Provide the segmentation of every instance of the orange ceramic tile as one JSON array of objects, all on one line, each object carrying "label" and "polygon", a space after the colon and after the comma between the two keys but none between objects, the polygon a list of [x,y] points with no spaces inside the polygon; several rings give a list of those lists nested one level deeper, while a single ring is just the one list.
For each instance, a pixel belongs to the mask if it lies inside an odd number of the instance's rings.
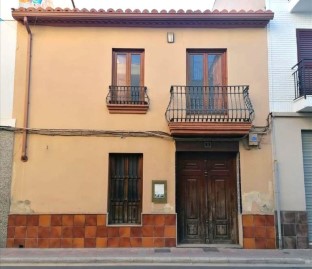
[{"label": "orange ceramic tile", "polygon": [[142,229],[142,236],[145,237],[153,237],[154,233],[154,226],[143,226]]},{"label": "orange ceramic tile", "polygon": [[88,226],[96,226],[97,224],[97,215],[86,215],[85,218],[85,225]]},{"label": "orange ceramic tile", "polygon": [[142,235],[142,228],[140,227],[131,227],[130,234],[131,237],[141,237]]},{"label": "orange ceramic tile", "polygon": [[50,227],[51,225],[51,215],[40,215],[39,218],[39,226],[44,227]]},{"label": "orange ceramic tile", "polygon": [[254,226],[253,219],[253,215],[243,215],[242,218],[243,227],[252,226]]},{"label": "orange ceramic tile", "polygon": [[27,229],[26,234],[26,238],[38,238],[38,227],[36,226],[28,226]]},{"label": "orange ceramic tile", "polygon": [[145,247],[154,247],[154,238],[152,237],[143,237],[142,240],[142,246]]},{"label": "orange ceramic tile", "polygon": [[107,246],[107,238],[96,238],[96,247],[99,248],[106,248]]},{"label": "orange ceramic tile", "polygon": [[243,227],[243,238],[253,238],[255,237],[254,232],[254,227],[248,226],[247,227]]},{"label": "orange ceramic tile", "polygon": [[244,238],[243,241],[243,245],[244,249],[255,249],[255,239],[253,238]]},{"label": "orange ceramic tile", "polygon": [[275,219],[274,215],[268,215],[264,216],[266,217],[266,226],[275,226]]},{"label": "orange ceramic tile", "polygon": [[73,226],[73,215],[63,215],[62,218],[62,226]]},{"label": "orange ceramic tile", "polygon": [[52,238],[50,239],[49,240],[49,248],[60,248],[61,246],[61,239],[57,238]]},{"label": "orange ceramic tile", "polygon": [[276,243],[275,239],[267,239],[266,242],[266,248],[269,249],[276,249]]},{"label": "orange ceramic tile", "polygon": [[130,237],[130,227],[120,227],[119,230],[119,236],[122,237]]},{"label": "orange ceramic tile", "polygon": [[131,237],[130,240],[131,247],[141,247],[142,245],[142,238],[135,237]]},{"label": "orange ceramic tile", "polygon": [[65,238],[72,238],[73,236],[73,227],[62,227],[62,237]]},{"label": "orange ceramic tile", "polygon": [[154,238],[154,247],[165,247],[165,239],[163,238]]},{"label": "orange ceramic tile", "polygon": [[144,215],[143,216],[143,226],[148,225],[154,225],[154,215],[148,214]]},{"label": "orange ceramic tile", "polygon": [[15,215],[15,221],[14,225],[17,226],[26,226],[27,220],[25,215]]},{"label": "orange ceramic tile", "polygon": [[41,248],[49,248],[49,239],[40,239],[39,237],[38,242],[38,247]]},{"label": "orange ceramic tile", "polygon": [[50,237],[53,238],[61,238],[62,236],[62,227],[60,226],[52,226],[50,232]]},{"label": "orange ceramic tile", "polygon": [[256,249],[266,249],[266,239],[264,238],[255,238],[255,243]]},{"label": "orange ceramic tile", "polygon": [[85,226],[85,215],[74,215],[74,226]]},{"label": "orange ceramic tile", "polygon": [[265,226],[266,224],[266,216],[264,215],[254,215],[254,226]]},{"label": "orange ceramic tile", "polygon": [[85,229],[85,238],[94,238],[96,237],[97,227],[95,226],[86,226]]},{"label": "orange ceramic tile", "polygon": [[164,236],[167,238],[175,238],[176,236],[176,227],[174,226],[165,226],[165,231]]},{"label": "orange ceramic tile", "polygon": [[154,215],[154,225],[157,226],[164,226],[165,224],[165,216],[163,215]]},{"label": "orange ceramic tile", "polygon": [[130,238],[128,237],[123,237],[119,239],[119,247],[131,247]]},{"label": "orange ceramic tile", "polygon": [[117,227],[107,227],[107,231],[108,237],[119,237],[119,228]]},{"label": "orange ceramic tile", "polygon": [[7,241],[6,247],[9,248],[13,248],[14,246],[14,239],[12,238],[8,238]]},{"label": "orange ceramic tile", "polygon": [[105,226],[97,226],[96,237],[100,237],[103,238],[107,237],[108,232],[107,229],[109,229]]},{"label": "orange ceramic tile", "polygon": [[255,227],[254,232],[255,230],[255,238],[266,238],[266,227]]},{"label": "orange ceramic tile", "polygon": [[15,231],[15,227],[9,226],[8,225],[7,232],[7,238],[14,238]]},{"label": "orange ceramic tile", "polygon": [[269,239],[275,239],[276,235],[275,231],[275,227],[266,227],[266,238]]},{"label": "orange ceramic tile", "polygon": [[22,248],[25,247],[25,239],[14,239],[13,247],[19,248],[22,247]]},{"label": "orange ceramic tile", "polygon": [[85,238],[84,245],[85,248],[95,248],[96,246],[96,238]]},{"label": "orange ceramic tile", "polygon": [[25,239],[25,248],[37,248],[38,246],[38,239],[32,238],[28,239]]},{"label": "orange ceramic tile", "polygon": [[165,225],[171,225],[175,226],[176,224],[176,215],[165,215]]},{"label": "orange ceramic tile", "polygon": [[107,247],[119,247],[119,239],[118,237],[114,237],[112,238],[108,238],[107,241]]},{"label": "orange ceramic tile", "polygon": [[38,238],[50,238],[50,227],[38,227]]},{"label": "orange ceramic tile", "polygon": [[104,225],[105,227],[106,223],[106,215],[97,215],[97,225],[99,226],[103,226]]},{"label": "orange ceramic tile", "polygon": [[85,228],[83,227],[73,227],[73,237],[76,238],[84,238],[85,234]]},{"label": "orange ceramic tile", "polygon": [[20,239],[24,239],[26,236],[26,226],[18,226],[20,227],[15,227],[14,239],[15,238]]},{"label": "orange ceramic tile", "polygon": [[74,238],[73,240],[72,247],[75,248],[84,248],[84,238]]},{"label": "orange ceramic tile", "polygon": [[62,226],[62,215],[51,215],[51,226]]},{"label": "orange ceramic tile", "polygon": [[154,226],[154,237],[164,237],[164,233],[165,227],[163,226]]},{"label": "orange ceramic tile", "polygon": [[9,215],[8,218],[8,226],[15,226],[15,215]]},{"label": "orange ceramic tile", "polygon": [[64,248],[72,248],[72,243],[73,239],[71,238],[62,238],[61,241],[61,247]]},{"label": "orange ceramic tile", "polygon": [[176,239],[174,238],[165,238],[165,247],[176,247]]},{"label": "orange ceramic tile", "polygon": [[28,215],[27,218],[27,226],[38,226],[39,224],[39,216],[37,215]]}]

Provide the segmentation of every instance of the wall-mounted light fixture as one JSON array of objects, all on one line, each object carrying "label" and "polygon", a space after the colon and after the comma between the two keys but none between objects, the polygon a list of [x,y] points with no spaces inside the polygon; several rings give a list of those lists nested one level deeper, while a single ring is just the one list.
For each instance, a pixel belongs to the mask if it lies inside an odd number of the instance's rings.
[{"label": "wall-mounted light fixture", "polygon": [[167,35],[167,42],[170,43],[174,43],[174,33],[172,32],[168,32]]}]

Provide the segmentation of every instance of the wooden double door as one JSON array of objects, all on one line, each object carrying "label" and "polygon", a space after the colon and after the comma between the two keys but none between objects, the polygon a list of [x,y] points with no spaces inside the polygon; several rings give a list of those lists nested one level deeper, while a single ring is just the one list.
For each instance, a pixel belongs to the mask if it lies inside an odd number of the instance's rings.
[{"label": "wooden double door", "polygon": [[203,153],[199,152],[193,153],[177,153],[177,177],[176,181],[177,193],[176,198],[178,222],[178,242],[183,244],[234,244],[238,243],[237,228],[237,195],[236,172],[236,158],[235,154],[219,153]]}]

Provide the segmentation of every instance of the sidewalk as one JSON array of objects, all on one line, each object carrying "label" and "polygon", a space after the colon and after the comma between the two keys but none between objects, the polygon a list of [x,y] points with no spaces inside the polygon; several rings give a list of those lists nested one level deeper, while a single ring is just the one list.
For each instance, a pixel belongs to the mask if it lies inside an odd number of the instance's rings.
[{"label": "sidewalk", "polygon": [[250,250],[225,248],[221,249],[215,248],[168,248],[162,249],[148,248],[126,248],[118,249],[114,248],[100,249],[6,249],[2,248],[0,251],[0,264],[44,264],[85,264],[89,263],[96,264],[113,264],[117,263],[138,264],[161,264],[165,263],[176,264],[208,264],[206,263],[215,264],[279,264],[302,265],[308,265],[312,267],[312,249],[306,250]]}]

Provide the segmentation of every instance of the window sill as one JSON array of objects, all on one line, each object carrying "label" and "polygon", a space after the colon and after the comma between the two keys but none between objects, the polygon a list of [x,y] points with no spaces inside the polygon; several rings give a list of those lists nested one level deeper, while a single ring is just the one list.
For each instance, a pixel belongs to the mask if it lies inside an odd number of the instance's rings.
[{"label": "window sill", "polygon": [[108,108],[110,114],[146,114],[149,107],[149,105],[147,104],[142,105],[130,104],[107,104],[107,108]]}]

